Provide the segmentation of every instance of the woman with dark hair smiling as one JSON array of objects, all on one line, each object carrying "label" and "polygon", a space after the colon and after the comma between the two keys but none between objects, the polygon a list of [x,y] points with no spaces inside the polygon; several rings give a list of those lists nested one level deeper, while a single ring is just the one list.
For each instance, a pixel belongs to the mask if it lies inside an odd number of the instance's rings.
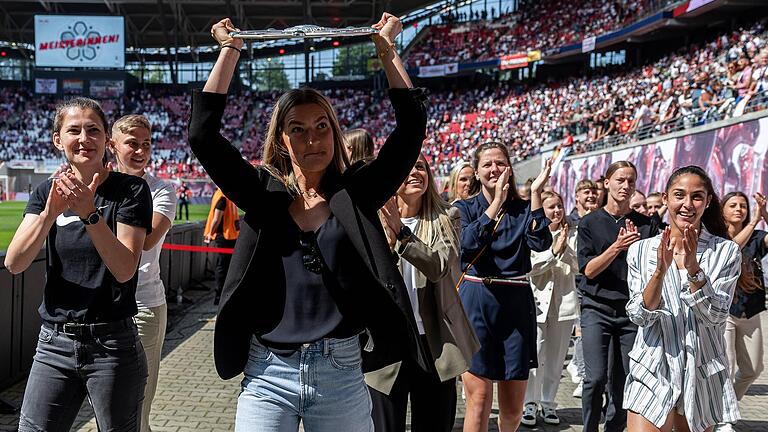
[{"label": "woman with dark hair smiling", "polygon": [[711,431],[714,425],[721,422],[732,423],[739,418],[737,400],[728,372],[724,333],[732,297],[740,272],[741,254],[737,244],[725,238],[727,233],[718,198],[706,173],[700,167],[688,166],[675,171],[667,182],[663,199],[668,207],[670,225],[658,236],[638,242],[630,246],[627,257],[630,298],[626,308],[630,319],[639,326],[634,346],[630,353],[630,367],[626,382],[624,405],[628,412],[628,432],[663,431]]},{"label": "woman with dark hair smiling", "polygon": [[225,380],[244,373],[236,417],[236,431],[282,432],[298,430],[300,420],[307,431],[348,432],[372,431],[371,402],[362,371],[395,370],[405,358],[426,371],[428,357],[419,335],[405,284],[394,262],[377,212],[395,193],[416,163],[426,131],[426,108],[422,91],[413,88],[393,42],[403,28],[398,18],[384,12],[372,38],[390,85],[389,96],[395,112],[396,126],[374,160],[349,166],[344,140],[334,109],[323,95],[308,88],[287,91],[275,103],[265,140],[262,166],[252,167],[220,133],[230,83],[244,42],[229,35],[236,28],[228,18],[216,23],[210,31],[222,49],[202,92],[194,92],[188,138],[193,151],[216,184],[245,214],[222,294],[214,338],[214,358],[218,373]]}]

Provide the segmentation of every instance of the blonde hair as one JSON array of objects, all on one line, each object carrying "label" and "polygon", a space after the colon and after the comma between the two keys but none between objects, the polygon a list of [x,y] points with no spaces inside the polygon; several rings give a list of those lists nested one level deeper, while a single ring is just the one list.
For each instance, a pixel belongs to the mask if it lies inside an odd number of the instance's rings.
[{"label": "blonde hair", "polygon": [[440,241],[445,241],[458,255],[458,241],[457,228],[451,220],[448,211],[451,207],[446,201],[441,198],[438,192],[430,166],[423,154],[421,154],[418,160],[423,161],[426,166],[427,178],[426,190],[422,198],[421,205],[418,215],[419,224],[417,230],[414,234],[421,240],[429,245],[433,245]]},{"label": "blonde hair", "polygon": [[320,106],[328,117],[333,136],[333,147],[334,151],[333,158],[320,185],[320,190],[324,190],[324,184],[329,174],[336,177],[345,171],[349,164],[344,144],[344,138],[335,111],[328,100],[316,90],[308,88],[292,89],[284,94],[275,103],[265,139],[263,153],[263,165],[273,176],[282,181],[288,190],[295,196],[301,193],[294,173],[290,155],[282,140],[283,125],[287,115],[291,109],[297,106],[311,104]]},{"label": "blonde hair", "polygon": [[[474,169],[470,163],[465,161],[463,161],[456,164],[451,171],[449,176],[448,185],[448,203],[452,202],[460,198],[457,193],[457,185],[461,171],[465,168],[472,168],[474,173]],[[474,176],[472,176],[470,185],[470,189],[469,193],[471,196],[474,192],[475,187],[475,183]]]},{"label": "blonde hair", "polygon": [[136,114],[129,114],[131,115],[126,115],[118,119],[112,126],[112,133],[113,137],[117,132],[125,134],[132,130],[139,128],[145,129],[151,133],[151,125],[148,119],[144,115]]}]

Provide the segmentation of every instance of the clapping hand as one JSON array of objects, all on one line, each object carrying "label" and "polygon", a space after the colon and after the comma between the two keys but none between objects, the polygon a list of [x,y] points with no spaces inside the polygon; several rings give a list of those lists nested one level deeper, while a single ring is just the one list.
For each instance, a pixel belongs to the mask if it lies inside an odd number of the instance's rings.
[{"label": "clapping hand", "polygon": [[384,220],[386,224],[392,231],[396,233],[400,232],[403,224],[400,218],[400,212],[397,201],[397,197],[393,197],[387,201],[381,209]]},{"label": "clapping hand", "polygon": [[617,239],[612,245],[620,251],[625,251],[634,243],[640,239],[640,234],[637,229],[637,228],[631,220],[627,219],[624,227],[620,229]]},{"label": "clapping hand", "polygon": [[759,192],[756,192],[753,196],[756,202],[755,215],[754,217],[756,221],[762,218],[768,224],[768,210],[766,207],[766,203],[767,201],[766,196]]},{"label": "clapping hand", "polygon": [[682,242],[684,251],[684,266],[690,274],[696,273],[699,269],[699,267],[696,255],[698,242],[698,237],[699,231],[689,224],[683,230]]},{"label": "clapping hand", "polygon": [[99,173],[94,174],[91,183],[87,185],[77,178],[72,170],[67,170],[60,175],[56,183],[56,192],[61,197],[68,207],[80,217],[85,218],[90,214],[96,210],[94,202],[94,192],[100,183],[100,179],[103,174]]},{"label": "clapping hand", "polygon": [[661,275],[665,274],[673,261],[674,249],[676,243],[676,239],[671,237],[671,228],[667,226],[662,233],[661,241],[657,250],[657,265],[656,272]]},{"label": "clapping hand", "polygon": [[553,246],[552,251],[555,255],[561,255],[565,250],[567,246],[567,243],[569,231],[569,226],[564,220],[561,224],[561,230],[558,238],[555,242]]},{"label": "clapping hand", "polygon": [[544,166],[542,170],[539,174],[534,180],[531,185],[531,194],[536,193],[540,193],[543,187],[548,181],[550,177],[553,160],[552,158],[549,158],[544,161]]}]

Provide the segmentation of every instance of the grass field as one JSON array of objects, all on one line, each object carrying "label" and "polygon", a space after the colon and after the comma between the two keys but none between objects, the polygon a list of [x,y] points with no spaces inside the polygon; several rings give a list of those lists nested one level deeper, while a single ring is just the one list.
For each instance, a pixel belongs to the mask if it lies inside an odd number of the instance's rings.
[{"label": "grass field", "polygon": [[[0,202],[0,251],[5,251],[23,216],[23,211],[27,202],[9,201],[11,202]],[[210,206],[206,204],[189,205],[189,216],[191,221],[206,220]],[[186,221],[176,219],[175,224],[183,223]]]}]

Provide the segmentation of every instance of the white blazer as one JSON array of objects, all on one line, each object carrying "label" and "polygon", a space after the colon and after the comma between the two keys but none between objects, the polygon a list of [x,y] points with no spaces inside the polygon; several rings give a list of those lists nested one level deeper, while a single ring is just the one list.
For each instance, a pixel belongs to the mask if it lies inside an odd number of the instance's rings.
[{"label": "white blazer", "polygon": [[[556,255],[552,252],[552,248],[543,252],[531,252],[531,259],[532,269],[528,275],[536,303],[537,323],[544,323],[551,308],[556,308],[559,321],[576,320],[579,315],[579,301],[575,285],[575,276],[578,272],[577,250],[576,246],[577,230],[572,227],[569,231],[566,248],[562,254]],[[553,247],[558,238],[562,235],[562,230],[553,231]]]},{"label": "white blazer", "polygon": [[733,423],[740,418],[737,401],[729,374],[724,339],[725,323],[741,268],[741,254],[737,243],[712,235],[703,228],[697,245],[697,259],[707,278],[706,283],[691,295],[686,269],[679,270],[674,262],[667,272],[663,282],[661,304],[653,311],[644,308],[642,293],[656,268],[656,259],[661,235],[637,242],[629,248],[627,257],[630,298],[626,308],[630,319],[639,326],[633,349],[629,352],[630,364],[625,386],[624,408],[638,413],[658,427],[662,426],[669,412],[674,409],[685,415],[691,432],[700,432],[715,424],[723,422]]}]

